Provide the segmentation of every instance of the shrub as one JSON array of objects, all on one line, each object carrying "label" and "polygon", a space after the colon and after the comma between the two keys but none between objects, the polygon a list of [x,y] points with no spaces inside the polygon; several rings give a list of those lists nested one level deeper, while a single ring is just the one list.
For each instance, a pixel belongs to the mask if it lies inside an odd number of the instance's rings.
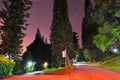
[{"label": "shrub", "polygon": [[15,67],[13,69],[13,74],[16,75],[23,74],[24,73],[23,68],[22,60],[23,59],[17,58],[15,62]]},{"label": "shrub", "polygon": [[92,57],[88,49],[85,49],[84,52],[84,56],[86,61],[92,61]]},{"label": "shrub", "polygon": [[12,74],[13,68],[15,65],[16,64],[12,61],[6,58],[5,57],[4,55],[0,55],[0,76],[11,76]]}]

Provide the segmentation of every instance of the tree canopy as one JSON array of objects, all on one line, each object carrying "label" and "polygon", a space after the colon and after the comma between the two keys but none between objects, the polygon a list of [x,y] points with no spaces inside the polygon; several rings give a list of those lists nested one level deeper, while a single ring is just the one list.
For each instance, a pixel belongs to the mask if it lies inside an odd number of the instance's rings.
[{"label": "tree canopy", "polygon": [[118,0],[113,0],[115,1],[111,0],[96,0],[96,3],[95,10],[92,17],[94,22],[97,22],[95,23],[99,24],[98,33],[95,37],[94,35],[93,42],[96,46],[97,47],[103,51],[104,52],[108,49],[110,45],[113,45],[111,44],[115,42],[113,41],[120,40],[120,14],[119,14],[120,12],[119,7],[120,9],[120,4]]},{"label": "tree canopy", "polygon": [[55,66],[61,66],[63,58],[62,60],[62,51],[66,44],[67,50],[67,52],[70,58],[71,59],[75,57],[76,53],[76,51],[74,49],[74,42],[73,38],[74,38],[72,30],[72,27],[70,23],[68,15],[68,11],[67,0],[54,0],[53,16],[53,18],[51,28],[50,40],[52,45],[52,55],[54,56],[53,60],[53,64],[55,64]]},{"label": "tree canopy", "polygon": [[4,52],[2,53],[7,54],[5,53],[9,54],[9,57],[11,54],[11,57],[15,58],[17,55],[21,53],[22,49],[22,45],[21,45],[23,40],[22,40],[25,35],[23,31],[26,30],[27,27],[25,26],[29,25],[27,23],[27,19],[29,16],[28,10],[30,9],[32,4],[31,0],[2,0],[2,2],[3,6],[4,6],[0,12],[0,17],[2,20],[1,30],[3,34],[1,36],[3,41],[2,46],[4,48]]}]

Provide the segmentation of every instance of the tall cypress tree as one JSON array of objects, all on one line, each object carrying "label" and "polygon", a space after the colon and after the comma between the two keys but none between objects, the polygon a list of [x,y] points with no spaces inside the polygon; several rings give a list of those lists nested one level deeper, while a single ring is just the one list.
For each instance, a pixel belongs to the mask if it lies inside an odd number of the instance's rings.
[{"label": "tall cypress tree", "polygon": [[78,53],[80,48],[79,47],[79,38],[78,40],[79,37],[77,32],[73,32],[73,35],[74,39],[73,37],[74,41],[74,47],[77,53]]},{"label": "tall cypress tree", "polygon": [[0,12],[0,16],[3,21],[2,32],[3,30],[4,34],[2,36],[4,51],[4,53],[6,53],[10,55],[14,58],[19,54],[21,53],[22,49],[21,50],[22,46],[21,45],[23,40],[22,40],[25,35],[23,31],[24,30],[26,30],[26,26],[29,25],[25,22],[27,22],[27,19],[25,19],[29,17],[29,15],[28,11],[31,7],[32,2],[29,0],[2,0],[2,2],[4,6]]},{"label": "tall cypress tree", "polygon": [[90,37],[93,36],[89,34],[94,33],[90,30],[94,29],[93,30],[95,29],[91,27],[93,26],[90,26],[91,22],[90,21],[92,11],[93,11],[91,2],[89,1],[91,0],[85,0],[84,9],[85,7],[84,11],[85,9],[84,13],[85,15],[83,19],[82,26],[82,40],[83,48],[85,48],[89,45],[87,44],[91,42],[90,39]]},{"label": "tall cypress tree", "polygon": [[98,59],[99,55],[100,50],[99,52],[96,47],[93,43],[93,35],[94,37],[97,33],[98,25],[99,24],[92,22],[92,18],[94,10],[93,6],[90,0],[85,0],[85,7],[84,5],[85,11],[85,15],[83,19],[82,26],[82,43],[84,51],[83,52],[89,51],[88,52],[90,53],[88,53],[90,57],[91,55],[93,61],[95,58],[95,60]]},{"label": "tall cypress tree", "polygon": [[56,66],[61,66],[62,62],[62,51],[65,45],[67,46],[67,52],[71,60],[74,56],[75,57],[74,47],[73,42],[73,38],[72,29],[69,19],[68,15],[68,11],[67,0],[54,0],[53,16],[53,18],[51,27],[51,31],[50,38],[52,39],[50,39],[52,46],[52,54],[54,58],[52,58],[53,60],[52,62],[54,63],[51,65],[58,67]]}]

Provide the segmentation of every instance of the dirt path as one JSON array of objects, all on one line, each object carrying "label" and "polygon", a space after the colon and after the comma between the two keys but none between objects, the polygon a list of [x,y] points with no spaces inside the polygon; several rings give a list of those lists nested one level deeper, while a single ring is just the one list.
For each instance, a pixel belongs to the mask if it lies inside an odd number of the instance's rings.
[{"label": "dirt path", "polygon": [[63,75],[40,75],[26,76],[17,76],[4,79],[2,80],[120,80],[120,73],[110,71],[102,69],[103,68],[99,68],[86,65],[78,65],[80,66],[75,66],[77,67],[73,69],[72,73]]}]

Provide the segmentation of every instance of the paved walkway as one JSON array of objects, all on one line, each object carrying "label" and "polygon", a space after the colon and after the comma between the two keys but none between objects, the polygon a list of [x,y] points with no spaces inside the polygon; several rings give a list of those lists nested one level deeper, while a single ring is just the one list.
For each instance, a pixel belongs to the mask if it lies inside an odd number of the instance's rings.
[{"label": "paved walkway", "polygon": [[24,74],[20,75],[21,76],[31,76],[39,74],[43,72],[43,70],[39,71],[37,71]]},{"label": "paved walkway", "polygon": [[80,63],[79,62],[73,70],[72,73],[63,75],[57,75],[59,74],[54,75],[56,74],[52,75],[38,75],[24,76],[17,76],[4,79],[2,80],[120,80],[120,73],[110,71],[100,68],[94,67],[87,65],[84,61],[82,64]]}]

